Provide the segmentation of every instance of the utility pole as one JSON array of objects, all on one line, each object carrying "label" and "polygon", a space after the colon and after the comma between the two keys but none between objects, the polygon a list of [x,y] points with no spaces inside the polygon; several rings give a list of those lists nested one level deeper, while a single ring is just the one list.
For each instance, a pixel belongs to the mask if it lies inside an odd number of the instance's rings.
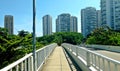
[{"label": "utility pole", "polygon": [[36,71],[36,36],[35,33],[36,35],[35,31],[36,33],[35,28],[36,15],[36,11],[35,0],[33,0],[33,65],[34,71]]}]

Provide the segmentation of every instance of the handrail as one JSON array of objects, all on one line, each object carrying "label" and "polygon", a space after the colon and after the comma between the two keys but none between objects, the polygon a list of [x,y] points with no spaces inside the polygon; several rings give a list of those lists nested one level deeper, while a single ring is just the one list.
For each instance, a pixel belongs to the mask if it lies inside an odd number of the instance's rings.
[{"label": "handrail", "polygon": [[101,71],[101,70],[104,71],[111,71],[109,70],[114,71],[120,71],[120,67],[119,69],[120,65],[120,61],[115,60],[111,58],[105,56],[101,54],[95,52],[87,49],[87,48],[82,47],[69,44],[65,43],[61,45],[70,52],[73,53],[75,53],[76,58],[79,59],[80,56],[83,60],[85,60],[87,64],[86,66],[90,68],[91,67],[95,68],[96,70]]},{"label": "handrail", "polygon": [[[23,71],[33,71],[33,66],[34,68],[33,63],[33,53],[29,53],[31,54],[28,54],[22,58],[7,66],[0,70],[1,71],[13,71],[11,70],[20,71],[18,70]],[[54,49],[57,45],[58,44],[54,43],[49,45],[43,47],[43,48],[36,50],[36,55],[37,57],[36,56],[37,66],[37,71],[39,70],[45,61]]]},{"label": "handrail", "polygon": [[88,50],[87,51],[101,57],[108,60],[109,61],[113,62],[120,65],[120,61],[118,61],[114,59],[107,57],[98,53]]},{"label": "handrail", "polygon": [[7,66],[0,70],[1,71],[6,71],[14,67],[25,60],[26,59],[30,57],[31,55],[32,57],[32,53],[31,53],[27,55],[13,63]]},{"label": "handrail", "polygon": [[94,44],[90,45],[79,45],[82,46],[89,48],[100,49],[110,51],[115,52],[119,52],[120,54],[120,47],[118,46],[105,45],[97,45]]},{"label": "handrail", "polygon": [[109,61],[113,61],[118,64],[120,64],[120,61],[115,60],[113,59],[100,54],[92,51],[84,48],[83,47],[75,46],[86,51],[92,53],[96,55],[104,58],[108,60]]}]

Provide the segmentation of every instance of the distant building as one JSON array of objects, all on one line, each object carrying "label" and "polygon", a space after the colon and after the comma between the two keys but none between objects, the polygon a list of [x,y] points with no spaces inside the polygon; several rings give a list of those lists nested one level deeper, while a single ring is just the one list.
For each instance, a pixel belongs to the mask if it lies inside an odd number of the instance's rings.
[{"label": "distant building", "polygon": [[8,31],[9,34],[13,34],[13,25],[14,27],[13,22],[13,16],[9,15],[5,15],[4,20],[4,26]]},{"label": "distant building", "polygon": [[82,33],[84,37],[88,37],[86,36],[91,33],[96,27],[97,29],[97,12],[95,8],[91,7],[87,7],[87,8],[81,10],[81,27]]},{"label": "distant building", "polygon": [[56,32],[70,32],[70,16],[71,18],[70,14],[65,13],[60,15],[59,15],[57,19],[56,20]]},{"label": "distant building", "polygon": [[78,32],[78,27],[77,29],[78,26],[77,17],[73,16],[71,16],[70,23],[70,31],[73,32]]},{"label": "distant building", "polygon": [[56,32],[77,32],[78,31],[77,28],[78,30],[77,26],[78,27],[77,23],[78,25],[77,18],[78,17],[72,16],[71,15],[67,13],[62,13],[64,14],[60,14],[56,20]]},{"label": "distant building", "polygon": [[102,26],[106,25],[107,26],[114,30],[120,30],[120,0],[101,0],[101,16],[102,20],[101,18],[102,24]]},{"label": "distant building", "polygon": [[97,10],[97,28],[100,28],[101,26],[101,11],[99,10]]},{"label": "distant building", "polygon": [[49,15],[45,15],[43,18],[43,36],[46,35],[51,35],[52,33],[52,17]]},{"label": "distant building", "polygon": [[56,22],[56,32],[59,32],[59,22],[57,17]]}]

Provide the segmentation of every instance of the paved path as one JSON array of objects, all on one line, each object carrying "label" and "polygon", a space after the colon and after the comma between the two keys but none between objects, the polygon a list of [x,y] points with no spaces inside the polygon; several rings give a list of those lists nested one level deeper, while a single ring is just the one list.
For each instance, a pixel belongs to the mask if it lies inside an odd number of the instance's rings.
[{"label": "paved path", "polygon": [[46,64],[44,64],[42,71],[71,71],[68,63],[64,53],[62,47],[56,47],[55,49],[48,59],[47,58]]}]

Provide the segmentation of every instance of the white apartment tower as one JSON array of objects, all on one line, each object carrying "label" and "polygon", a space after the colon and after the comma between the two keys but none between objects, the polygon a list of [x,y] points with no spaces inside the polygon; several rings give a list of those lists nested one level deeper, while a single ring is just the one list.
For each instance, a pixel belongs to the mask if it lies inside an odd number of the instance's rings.
[{"label": "white apartment tower", "polygon": [[97,28],[100,28],[101,26],[101,10],[97,10]]},{"label": "white apartment tower", "polygon": [[70,31],[73,32],[78,32],[78,27],[77,29],[78,26],[77,17],[73,16],[71,16],[70,23]]},{"label": "white apartment tower", "polygon": [[120,0],[101,0],[101,14],[102,26],[106,25],[107,26],[114,30],[120,30]]},{"label": "white apartment tower", "polygon": [[43,16],[43,36],[47,35],[51,35],[52,33],[52,17],[50,15],[47,15]]},{"label": "white apartment tower", "polygon": [[9,15],[5,15],[4,20],[4,27],[8,30],[8,34],[12,35],[13,33],[13,25],[14,27],[13,22],[13,16]]},{"label": "white apartment tower", "polygon": [[82,33],[84,37],[88,37],[86,36],[91,33],[93,30],[97,28],[97,12],[95,8],[91,7],[87,7],[87,8],[81,10],[81,27]]},{"label": "white apartment tower", "polygon": [[78,17],[72,16],[71,15],[67,13],[62,13],[64,14],[60,14],[56,20],[56,32],[78,32],[78,28],[76,27],[78,27],[77,23],[78,25],[77,18]]},{"label": "white apartment tower", "polygon": [[70,16],[71,18],[70,14],[66,13],[62,13],[64,14],[60,14],[56,20],[56,32],[70,32]]}]

